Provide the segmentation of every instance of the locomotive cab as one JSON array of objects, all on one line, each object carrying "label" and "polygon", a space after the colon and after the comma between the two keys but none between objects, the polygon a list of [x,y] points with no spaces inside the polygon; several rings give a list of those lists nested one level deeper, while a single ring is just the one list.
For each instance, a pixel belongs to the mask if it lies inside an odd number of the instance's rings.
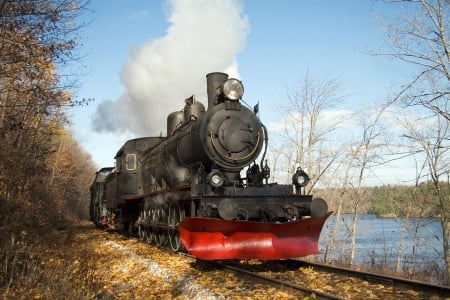
[{"label": "locomotive cab", "polygon": [[[142,174],[142,166],[140,160],[144,152],[149,148],[160,142],[162,138],[158,137],[144,137],[127,141],[119,150],[115,157],[115,168],[105,179],[107,199],[106,200],[108,211],[112,214],[116,215],[118,219],[117,222],[118,225],[126,227],[126,231],[132,233],[133,221],[137,217],[139,208],[137,204],[127,204],[126,202],[137,197],[138,199],[144,192]],[[109,224],[111,227],[115,227],[116,224]]]}]

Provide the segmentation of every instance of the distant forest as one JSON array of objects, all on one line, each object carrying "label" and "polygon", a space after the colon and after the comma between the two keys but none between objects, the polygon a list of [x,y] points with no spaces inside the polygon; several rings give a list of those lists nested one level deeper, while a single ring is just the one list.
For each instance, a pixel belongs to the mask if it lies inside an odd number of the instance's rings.
[{"label": "distant forest", "polygon": [[[439,202],[436,196],[435,188],[433,182],[424,182],[416,186],[396,185],[389,185],[370,187],[363,187],[359,197],[360,202],[358,210],[359,214],[374,214],[380,217],[440,217],[440,213]],[[345,191],[341,188],[332,189],[329,188],[325,189],[320,189],[315,191],[315,195],[322,197],[327,200],[330,210],[337,211],[339,201],[342,200],[342,213],[354,213],[355,205],[355,194],[350,191]],[[448,197],[450,186],[445,183],[441,183],[441,192]]]}]

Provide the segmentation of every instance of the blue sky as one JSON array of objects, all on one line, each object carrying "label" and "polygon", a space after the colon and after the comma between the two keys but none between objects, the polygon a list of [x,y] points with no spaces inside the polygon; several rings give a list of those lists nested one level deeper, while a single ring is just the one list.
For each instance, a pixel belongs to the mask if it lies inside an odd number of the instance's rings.
[{"label": "blue sky", "polygon": [[[403,65],[386,58],[371,56],[363,53],[363,49],[375,49],[381,47],[383,35],[380,28],[375,23],[375,16],[386,8],[380,2],[353,0],[339,1],[306,1],[292,0],[276,1],[238,0],[230,2],[241,9],[238,13],[239,24],[234,27],[226,21],[233,18],[223,7],[216,8],[222,18],[214,17],[214,25],[203,20],[199,31],[208,33],[200,49],[208,48],[209,44],[224,38],[224,48],[233,36],[225,30],[244,27],[241,32],[236,33],[242,43],[230,51],[235,63],[234,67],[245,86],[244,100],[252,106],[259,101],[262,121],[267,124],[283,117],[276,111],[286,100],[286,89],[291,88],[308,71],[320,78],[336,77],[343,82],[341,94],[348,95],[347,107],[357,110],[374,101],[381,101],[393,83],[400,82],[407,72]],[[92,121],[98,116],[99,106],[116,108],[110,121],[130,122],[134,119],[165,117],[169,112],[182,109],[184,99],[190,96],[187,86],[183,88],[184,96],[168,90],[165,95],[177,95],[175,107],[153,110],[168,99],[151,99],[147,106],[140,109],[141,114],[136,117],[114,104],[130,98],[125,82],[131,78],[126,70],[130,69],[127,64],[141,53],[150,56],[158,43],[167,41],[167,36],[175,31],[173,22],[176,18],[168,1],[121,0],[117,1],[91,1],[90,12],[84,17],[91,23],[82,31],[83,46],[80,50],[85,56],[82,62],[85,67],[80,89],[74,95],[79,98],[96,98],[94,103],[71,110],[74,131],[98,166],[113,166],[115,153],[127,138],[142,136],[144,129],[133,132],[133,128],[111,131],[95,129]],[[176,69],[176,81],[201,82],[201,88],[206,89],[204,75],[199,73],[198,62],[202,55],[199,50],[185,57],[176,53],[177,49],[166,49],[167,65],[178,59],[182,60],[183,69]],[[192,30],[178,35],[183,40],[184,54],[190,49],[189,40]],[[161,76],[174,76],[159,68],[157,74],[147,74],[146,79]],[[183,0],[188,7],[193,3],[202,5],[203,0]],[[207,53],[208,57],[219,60],[222,54],[216,50],[215,54]],[[209,6],[225,0],[206,0]],[[179,14],[185,19],[195,17],[190,14]],[[176,90],[178,84],[163,88]],[[154,131],[164,131],[164,123]],[[193,87],[193,94],[200,87]],[[156,133],[150,132],[143,135],[152,135]],[[176,57],[171,58],[171,50]],[[155,62],[149,62],[150,66],[154,66]],[[167,42],[168,46],[176,44]]]}]

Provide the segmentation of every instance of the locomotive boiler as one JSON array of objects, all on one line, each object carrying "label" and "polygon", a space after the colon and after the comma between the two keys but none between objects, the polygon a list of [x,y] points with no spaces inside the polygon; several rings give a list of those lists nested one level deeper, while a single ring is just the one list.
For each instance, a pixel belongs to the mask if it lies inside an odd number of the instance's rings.
[{"label": "locomotive boiler", "polygon": [[304,194],[302,189],[309,181],[308,175],[299,166],[293,177],[293,184],[285,185],[269,183],[270,169],[265,160],[268,141],[267,129],[258,118],[256,107],[252,109],[242,103],[244,89],[242,82],[223,73],[211,73],[206,76],[208,101],[207,108],[192,96],[186,99],[183,109],[169,114],[167,118],[167,135],[163,137],[144,137],[128,141],[117,153],[115,169],[104,179],[106,195],[105,208],[95,210],[106,215],[92,219],[115,220],[107,226],[138,235],[143,240],[162,246],[168,245],[174,251],[186,250],[200,259],[234,259],[238,258],[281,259],[302,256],[318,252],[318,241],[323,224],[329,215],[325,200]]}]

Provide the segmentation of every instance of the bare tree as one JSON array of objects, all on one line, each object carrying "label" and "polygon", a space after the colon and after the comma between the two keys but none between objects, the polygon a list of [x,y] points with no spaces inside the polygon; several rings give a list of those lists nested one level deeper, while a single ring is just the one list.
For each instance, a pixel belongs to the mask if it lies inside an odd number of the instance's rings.
[{"label": "bare tree", "polygon": [[393,57],[414,67],[414,72],[410,81],[406,83],[392,100],[408,106],[422,106],[450,120],[449,101],[450,92],[448,86],[450,79],[450,46],[449,42],[450,28],[450,2],[445,0],[383,0],[397,7],[399,13],[390,19],[383,20],[381,26],[386,29],[386,42],[389,47],[385,50],[372,51],[372,54]]},{"label": "bare tree", "polygon": [[363,199],[365,173],[370,169],[372,165],[378,164],[380,160],[379,153],[377,153],[377,149],[384,146],[382,138],[380,144],[379,139],[382,134],[382,131],[378,123],[379,122],[384,111],[382,108],[369,118],[370,122],[363,121],[362,127],[362,133],[359,142],[355,144],[351,151],[351,158],[355,163],[354,170],[356,173],[356,183],[352,185],[353,215],[351,231],[352,242],[350,264],[353,264],[356,250],[356,232],[358,220],[359,208]]},{"label": "bare tree", "polygon": [[449,189],[449,184],[444,185],[446,179],[448,179],[448,175],[450,168],[450,146],[449,142],[450,130],[450,124],[444,116],[439,115],[434,117],[429,117],[418,125],[410,122],[405,125],[407,132],[404,137],[409,140],[411,152],[416,154],[422,156],[423,167],[426,171],[421,179],[430,179],[433,187],[435,196],[437,200],[437,210],[439,213],[443,231],[442,242],[447,270],[447,274],[450,275],[450,250],[449,246],[450,238],[450,210]]},{"label": "bare tree", "polygon": [[342,149],[339,145],[339,140],[337,131],[349,117],[348,113],[337,112],[333,115],[333,111],[346,97],[340,94],[341,82],[335,78],[318,79],[306,72],[297,86],[287,91],[287,105],[281,109],[284,114],[282,132],[278,132],[277,145],[284,145],[275,151],[279,168],[288,171],[285,180],[289,181],[297,166],[307,170],[311,180],[306,192],[310,192],[333,165],[341,154]]},{"label": "bare tree", "polygon": [[[448,129],[450,119],[449,102],[450,91],[448,87],[450,83],[450,46],[449,42],[450,28],[450,2],[445,0],[385,0],[385,2],[397,8],[399,13],[383,21],[383,25],[386,31],[387,50],[375,50],[372,54],[393,57],[410,65],[413,70],[413,76],[389,102],[393,104],[398,104],[406,108],[424,109],[421,114],[431,117],[437,114],[436,123],[425,135],[422,130],[412,130],[405,136],[415,146],[415,150],[424,155],[423,161],[428,171],[428,175],[434,184],[436,196],[439,202],[439,213],[443,230],[443,246],[448,275],[450,275],[450,251],[449,247],[450,235],[450,206],[448,198],[442,190],[442,175],[449,172],[447,152],[449,148],[448,141],[450,137]],[[425,124],[425,119],[421,119],[419,124]]]},{"label": "bare tree", "polygon": [[[374,165],[380,164],[381,156],[379,149],[384,146],[383,130],[379,123],[386,107],[382,107],[381,109],[377,109],[374,113],[364,114],[359,114],[364,116],[361,120],[360,132],[356,131],[352,142],[348,145],[345,156],[342,161],[342,165],[344,170],[341,177],[342,195],[349,193],[352,200],[352,206],[353,214],[352,223],[349,229],[351,240],[351,248],[349,262],[351,266],[354,262],[356,247],[357,226],[358,220],[359,208],[365,198],[363,194],[365,190],[364,186],[366,174]],[[344,197],[340,197],[336,218],[328,250],[332,256],[327,259],[330,260],[333,256],[337,234],[340,229],[340,216]]]}]

